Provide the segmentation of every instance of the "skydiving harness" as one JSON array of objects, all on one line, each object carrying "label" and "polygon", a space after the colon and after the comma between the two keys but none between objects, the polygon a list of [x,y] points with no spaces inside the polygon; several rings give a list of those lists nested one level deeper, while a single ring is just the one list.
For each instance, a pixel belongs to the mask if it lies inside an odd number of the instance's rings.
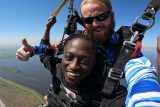
[{"label": "skydiving harness", "polygon": [[[155,20],[155,16],[156,12],[160,9],[160,0],[152,0],[148,5],[141,16],[137,17],[134,23],[129,27],[121,27],[119,31],[120,36],[125,37],[132,37],[126,40],[125,38],[122,46],[118,57],[115,63],[112,68],[110,68],[109,72],[107,71],[105,72],[108,72],[108,75],[105,81],[104,87],[103,88],[101,92],[106,98],[109,98],[112,94],[114,90],[117,86],[119,83],[119,82],[123,75],[124,68],[126,64],[129,60],[131,58],[137,56],[137,53],[138,55],[141,48],[141,42],[144,36],[143,34],[154,25]],[[65,34],[69,34],[68,35],[74,32],[77,28],[76,22],[80,23],[83,27],[84,26],[83,22],[82,22],[80,17],[77,12],[73,7],[73,0],[70,0],[69,10],[70,8],[69,14],[67,18],[67,22],[65,27],[64,29],[64,33],[61,42],[57,47],[58,48],[58,52],[57,55],[63,54],[62,53],[63,47],[63,43]],[[148,22],[147,24],[140,22],[140,20],[144,20]],[[56,89],[56,87],[53,87],[56,94],[59,91],[55,91]],[[68,0],[63,0],[66,1]]]},{"label": "skydiving harness", "polygon": [[60,44],[57,45],[58,51],[57,55],[61,55],[63,52],[63,50],[64,40],[65,42],[64,37],[66,34],[69,35],[72,33],[74,33],[77,29],[77,23],[78,23],[84,27],[84,26],[83,22],[76,9],[73,8],[74,0],[68,0],[69,2],[69,8],[68,6],[69,11],[69,15],[67,16],[66,25],[65,25],[63,34]]},{"label": "skydiving harness", "polygon": [[[122,45],[120,53],[115,63],[111,69],[109,71],[107,79],[106,78],[104,86],[102,90],[102,95],[103,95],[108,98],[112,93],[119,83],[119,82],[123,75],[124,68],[126,64],[129,60],[131,57],[135,57],[139,52],[141,47],[141,42],[143,38],[143,34],[154,25],[155,19],[155,17],[154,17],[156,13],[160,8],[160,0],[152,0],[148,5],[141,16],[137,17],[135,21],[132,26],[128,27],[122,27],[120,30],[123,37],[130,37],[130,33],[127,32],[130,31],[132,36],[131,37],[129,41],[125,40],[123,43],[123,47]],[[149,24],[144,24],[139,21],[141,19],[149,22],[147,23]]]}]

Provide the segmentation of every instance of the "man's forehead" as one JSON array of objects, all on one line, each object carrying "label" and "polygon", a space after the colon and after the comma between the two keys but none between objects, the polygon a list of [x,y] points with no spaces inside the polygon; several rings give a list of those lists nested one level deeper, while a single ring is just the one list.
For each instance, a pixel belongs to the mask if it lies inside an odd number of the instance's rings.
[{"label": "man's forehead", "polygon": [[70,41],[68,41],[70,42],[66,45],[65,50],[74,49],[76,49],[78,52],[80,50],[89,51],[93,50],[93,44],[91,43],[92,42],[84,39],[77,38],[79,39],[74,39]]}]

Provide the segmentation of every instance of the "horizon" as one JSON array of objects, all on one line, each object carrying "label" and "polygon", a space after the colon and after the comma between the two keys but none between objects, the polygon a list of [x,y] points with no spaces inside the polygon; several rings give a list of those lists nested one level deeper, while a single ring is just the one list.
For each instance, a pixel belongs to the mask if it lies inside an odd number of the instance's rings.
[{"label": "horizon", "polygon": [[[0,35],[0,44],[1,46],[10,45],[17,45],[15,44],[21,45],[21,41],[24,37],[25,38],[29,41],[27,42],[31,44],[39,43],[40,40],[43,34],[45,29],[45,25],[48,19],[56,9],[62,1],[63,0],[28,0],[24,1],[20,0],[1,0],[0,3],[1,4],[0,8],[0,12],[6,14],[3,14],[3,17],[0,17],[1,24],[0,27],[1,30]],[[115,13],[116,26],[115,29],[116,30],[121,26],[128,26],[132,25],[132,24],[136,18],[137,17],[141,15],[150,1],[151,0],[140,0],[142,1],[136,0],[131,0],[123,1],[111,0],[112,6],[113,6],[113,10]],[[60,41],[63,34],[64,27],[66,22],[67,16],[69,12],[68,7],[69,3],[67,3],[62,9],[57,16],[57,20],[56,24],[52,27],[51,32],[50,34],[52,43],[59,41]],[[155,25],[150,29],[146,32],[143,41],[143,46],[154,47],[156,47],[157,40],[157,36],[160,35],[160,29],[159,31],[160,25],[160,17],[159,10],[155,16]],[[79,9],[81,0],[75,0],[74,3],[74,7],[79,13],[80,15]],[[80,26],[78,26],[78,29],[84,29]]]}]

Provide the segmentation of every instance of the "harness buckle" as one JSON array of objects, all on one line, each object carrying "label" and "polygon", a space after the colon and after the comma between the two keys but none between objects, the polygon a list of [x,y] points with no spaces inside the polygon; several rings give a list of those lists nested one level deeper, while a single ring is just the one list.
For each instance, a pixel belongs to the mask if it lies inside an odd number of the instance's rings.
[{"label": "harness buckle", "polygon": [[114,80],[120,80],[121,79],[123,75],[123,71],[122,71],[119,69],[112,68],[109,70],[108,77]]}]

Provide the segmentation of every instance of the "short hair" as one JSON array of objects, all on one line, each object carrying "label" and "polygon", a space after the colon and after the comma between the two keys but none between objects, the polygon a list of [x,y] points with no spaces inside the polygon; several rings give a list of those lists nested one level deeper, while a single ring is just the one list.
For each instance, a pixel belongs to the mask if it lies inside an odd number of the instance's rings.
[{"label": "short hair", "polygon": [[62,44],[63,45],[61,51],[63,51],[62,54],[64,51],[64,50],[67,45],[71,40],[79,38],[82,39],[86,40],[92,43],[92,47],[94,54],[95,52],[96,57],[96,61],[98,61],[98,63],[101,59],[101,62],[106,61],[107,57],[106,56],[106,52],[104,46],[91,35],[85,32],[84,34],[84,32],[79,30],[80,31],[77,31],[69,35],[70,36],[66,38]]},{"label": "short hair", "polygon": [[98,43],[99,44],[98,42],[94,37],[87,33],[83,33],[83,31],[77,31],[75,32],[70,34],[69,37],[66,38],[64,42],[64,49],[66,46],[71,40],[79,38],[82,39],[86,40],[92,43],[93,52],[94,51],[96,51],[96,47]]},{"label": "short hair", "polygon": [[83,0],[81,4],[81,7],[86,4],[89,3],[97,3],[101,2],[101,3],[105,4],[108,9],[112,10],[112,6],[110,0]]},{"label": "short hair", "polygon": [[[92,48],[94,53],[92,54],[95,54],[96,65],[95,69],[96,68],[97,71],[98,68],[98,71],[101,70],[102,70],[101,73],[104,69],[105,71],[106,64],[108,64],[108,62],[105,49],[104,46],[91,35],[85,32],[84,34],[84,32],[79,30],[78,32],[75,32],[69,35],[69,37],[65,39],[65,41],[63,45],[64,45],[63,50],[63,52],[65,48],[71,40],[80,38],[81,39],[86,40],[92,43]],[[96,72],[98,72],[96,71],[94,71]]]}]

